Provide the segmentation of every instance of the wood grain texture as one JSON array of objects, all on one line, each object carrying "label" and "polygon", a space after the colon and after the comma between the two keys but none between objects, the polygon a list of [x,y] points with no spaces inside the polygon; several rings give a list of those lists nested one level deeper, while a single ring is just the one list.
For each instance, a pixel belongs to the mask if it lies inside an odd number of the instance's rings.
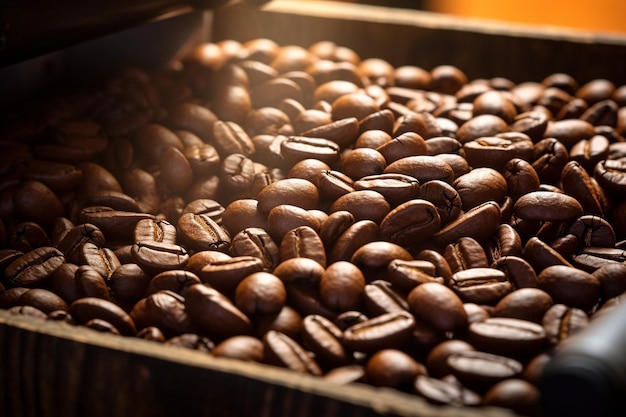
[{"label": "wood grain texture", "polygon": [[461,410],[457,408],[433,406],[411,395],[364,385],[334,386],[320,379],[265,365],[212,357],[208,354],[132,338],[103,334],[87,329],[15,315],[0,309],[0,416],[15,417],[149,417],[193,416],[232,417],[295,417],[359,417],[382,416],[413,417],[510,417],[515,415],[505,410],[493,408]]}]

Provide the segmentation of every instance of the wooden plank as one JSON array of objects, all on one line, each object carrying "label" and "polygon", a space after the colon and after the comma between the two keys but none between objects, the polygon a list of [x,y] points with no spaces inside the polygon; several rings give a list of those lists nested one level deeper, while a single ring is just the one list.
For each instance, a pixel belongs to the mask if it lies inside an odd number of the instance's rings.
[{"label": "wooden plank", "polygon": [[334,386],[318,378],[266,365],[213,357],[209,354],[138,339],[99,333],[89,329],[15,315],[0,309],[0,387],[4,400],[0,407],[0,415],[15,417],[31,416],[148,417],[194,416],[229,417],[289,416],[362,417],[384,416],[411,417],[513,417],[510,411],[495,408],[465,409],[434,406],[413,395],[365,385]]},{"label": "wooden plank", "polygon": [[213,40],[233,39],[243,41],[261,37],[270,38],[283,45],[292,44],[307,47],[317,41],[328,40],[353,49],[363,58],[375,57],[385,59],[395,65],[417,65],[429,70],[439,64],[456,65],[468,74],[470,79],[503,76],[516,82],[539,81],[553,72],[566,72],[582,83],[597,78],[607,78],[619,85],[626,83],[626,37],[579,31],[569,31],[541,26],[518,25],[461,18],[414,10],[388,8],[376,6],[320,1],[275,0],[260,8],[240,4],[216,11],[213,26]]}]

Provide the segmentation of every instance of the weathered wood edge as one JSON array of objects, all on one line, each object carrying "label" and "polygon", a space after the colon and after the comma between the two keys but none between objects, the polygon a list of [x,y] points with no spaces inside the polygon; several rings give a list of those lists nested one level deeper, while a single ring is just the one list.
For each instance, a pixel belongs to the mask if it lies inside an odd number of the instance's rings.
[{"label": "weathered wood edge", "polygon": [[[417,397],[387,389],[379,389],[364,385],[334,386],[320,379],[265,365],[213,357],[205,353],[167,346],[143,340],[99,333],[89,329],[17,315],[0,309],[0,401],[14,396],[10,413],[13,417],[24,416],[62,415],[66,417],[77,415],[106,415],[112,411],[118,416],[132,415],[136,416],[153,415],[161,402],[169,401],[158,396],[159,391],[150,386],[162,367],[172,379],[167,384],[187,384],[195,380],[214,385],[213,390],[225,389],[205,397],[238,396],[233,387],[240,387],[245,394],[269,404],[280,400],[280,396],[295,396],[291,407],[299,407],[305,399],[314,410],[324,409],[327,416],[337,415],[375,416],[430,417],[510,417],[515,415],[506,410],[494,408],[466,409],[433,406]],[[205,403],[189,404],[189,399],[180,399],[187,403],[180,411],[197,412],[201,415],[229,415],[215,405]],[[257,415],[277,416],[276,410],[245,409],[244,404],[234,405],[243,409],[234,410],[238,416]],[[141,404],[142,399],[122,398],[123,394],[136,392],[151,399],[152,404]],[[45,410],[47,403],[65,409],[52,411]],[[90,385],[85,391],[72,385]],[[60,403],[55,396],[70,399]],[[303,410],[299,415],[306,416],[312,411]],[[146,407],[145,413],[135,407]],[[181,374],[190,380],[182,381]],[[197,401],[196,394],[190,395]]]},{"label": "weathered wood edge", "polygon": [[375,57],[385,59],[395,65],[417,65],[429,69],[442,64],[455,65],[464,70],[470,79],[506,76],[515,82],[538,81],[555,72],[570,73],[580,84],[595,78],[606,78],[619,85],[626,84],[626,36],[570,30],[544,26],[530,26],[455,17],[422,11],[327,1],[300,2],[291,0],[274,0],[259,8],[244,4],[237,4],[217,10],[214,15],[212,40],[234,39],[244,41],[259,37],[271,38],[281,44],[292,44],[307,47],[317,41],[328,40],[353,49],[364,58]]}]

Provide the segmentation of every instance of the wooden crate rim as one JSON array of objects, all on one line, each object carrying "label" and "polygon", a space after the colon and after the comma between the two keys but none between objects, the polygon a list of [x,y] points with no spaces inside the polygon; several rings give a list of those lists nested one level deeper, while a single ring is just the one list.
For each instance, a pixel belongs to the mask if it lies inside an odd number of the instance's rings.
[{"label": "wooden crate rim", "polygon": [[[103,333],[83,327],[16,314],[0,309],[0,327],[6,326],[14,329],[92,346],[98,348],[114,350],[191,367],[203,372],[226,373],[267,383],[268,387],[279,386],[321,396],[327,399],[335,400],[365,407],[374,410],[381,415],[395,415],[411,417],[458,417],[460,412],[463,417],[513,417],[518,416],[507,409],[488,407],[473,408],[469,407],[436,406],[428,403],[422,398],[387,388],[379,388],[363,384],[336,385],[314,376],[299,373],[268,365],[225,358],[218,358],[206,353],[180,347],[169,346],[146,340]],[[3,344],[10,344],[11,340],[3,340]]]},{"label": "wooden crate rim", "polygon": [[494,35],[529,38],[534,39],[557,40],[588,44],[596,43],[603,44],[622,45],[626,48],[626,35],[609,32],[600,32],[577,29],[571,29],[559,26],[524,24],[485,19],[455,16],[412,9],[399,8],[331,1],[311,0],[307,1],[289,0],[273,0],[260,7],[261,11],[290,14],[304,15],[329,19],[348,19],[363,20],[381,23],[412,26],[418,26],[431,29],[441,29],[480,33],[488,35]]}]

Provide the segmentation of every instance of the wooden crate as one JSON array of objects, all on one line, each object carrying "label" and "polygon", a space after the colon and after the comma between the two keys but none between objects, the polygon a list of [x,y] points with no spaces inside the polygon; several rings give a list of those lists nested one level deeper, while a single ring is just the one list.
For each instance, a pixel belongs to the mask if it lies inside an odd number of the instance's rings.
[{"label": "wooden crate", "polygon": [[[333,386],[317,378],[263,365],[216,358],[204,353],[166,346],[151,342],[102,334],[91,330],[14,315],[0,310],[0,416],[15,417],[30,416],[149,417],[172,416],[304,417],[308,416],[343,417],[378,416],[425,417],[504,417],[514,415],[508,411],[494,408],[464,409],[434,406],[417,397],[391,390],[356,384],[349,386]],[[458,19],[421,12],[350,4],[322,2],[274,1],[261,8],[242,4],[220,9],[214,13],[211,40],[233,39],[243,41],[259,37],[270,38],[284,45],[293,44],[308,46],[316,41],[329,40],[354,49],[362,58],[380,57],[395,65],[414,64],[428,69],[440,64],[453,64],[464,70],[470,79],[503,76],[517,82],[540,79],[553,72],[567,72],[581,82],[596,78],[608,78],[618,85],[626,83],[626,38],[546,29],[541,31]]]}]

